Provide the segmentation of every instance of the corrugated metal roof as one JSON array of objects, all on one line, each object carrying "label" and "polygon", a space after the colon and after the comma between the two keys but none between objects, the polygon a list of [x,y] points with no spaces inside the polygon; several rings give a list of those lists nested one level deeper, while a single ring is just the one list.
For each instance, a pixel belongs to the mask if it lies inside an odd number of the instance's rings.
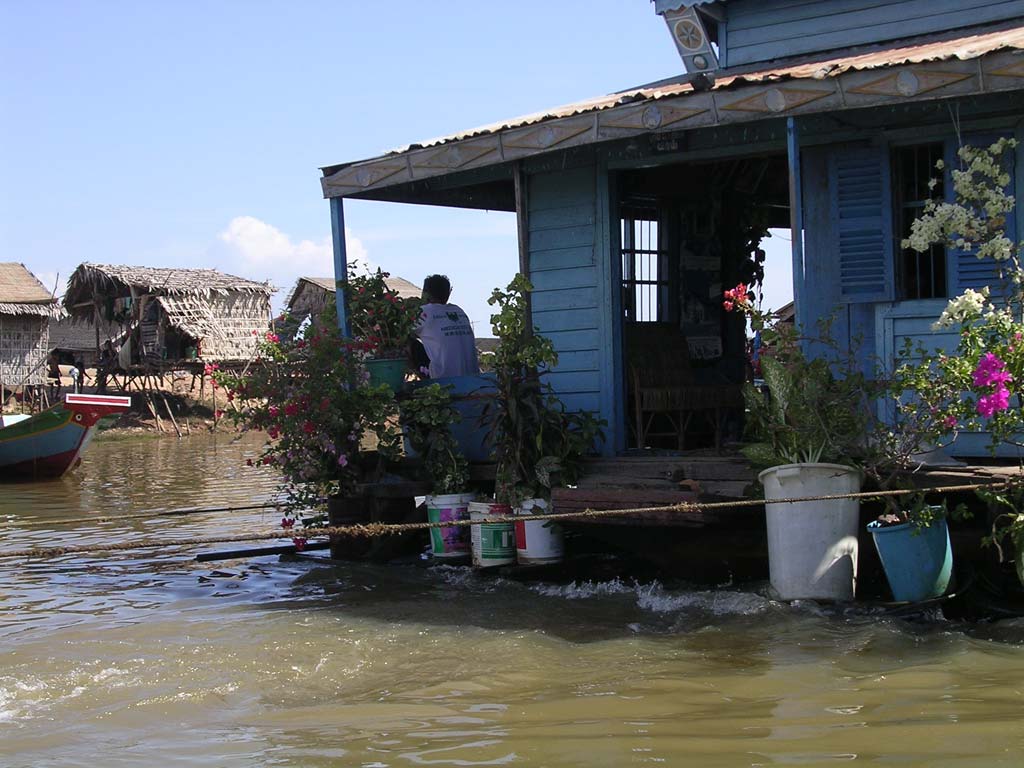
[{"label": "corrugated metal roof", "polygon": [[[746,84],[755,84],[797,79],[823,79],[835,77],[850,70],[869,70],[900,65],[952,59],[969,60],[1003,49],[1024,49],[1024,27],[1018,26],[964,36],[932,36],[914,43],[892,44],[884,47],[872,46],[859,53],[851,53],[823,60],[806,58],[770,68],[741,71],[720,70],[711,89],[718,91]],[[473,137],[483,136],[509,129],[533,125],[544,121],[603,110],[617,106],[667,98],[694,92],[694,88],[684,79],[665,81],[514,118],[405,146],[386,153],[383,157],[402,154],[411,150],[441,145]],[[326,167],[324,172],[355,164],[345,163]]]}]

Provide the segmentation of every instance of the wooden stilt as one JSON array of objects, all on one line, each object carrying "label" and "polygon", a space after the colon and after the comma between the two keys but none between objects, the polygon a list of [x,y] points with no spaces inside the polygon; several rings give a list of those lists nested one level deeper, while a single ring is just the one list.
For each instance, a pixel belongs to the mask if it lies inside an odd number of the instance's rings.
[{"label": "wooden stilt", "polygon": [[148,392],[146,392],[144,397],[147,407],[154,419],[160,432],[165,432],[165,428]]},{"label": "wooden stilt", "polygon": [[182,435],[167,399],[165,395],[161,394],[161,398],[178,438],[181,438]]}]

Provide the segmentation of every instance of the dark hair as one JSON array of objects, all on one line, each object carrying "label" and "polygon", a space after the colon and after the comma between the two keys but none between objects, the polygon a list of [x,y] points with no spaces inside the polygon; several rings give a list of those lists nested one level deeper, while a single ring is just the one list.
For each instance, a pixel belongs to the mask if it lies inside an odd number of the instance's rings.
[{"label": "dark hair", "polygon": [[444,275],[434,274],[425,278],[423,285],[423,291],[432,299],[446,304],[451,293],[451,287],[449,279]]}]

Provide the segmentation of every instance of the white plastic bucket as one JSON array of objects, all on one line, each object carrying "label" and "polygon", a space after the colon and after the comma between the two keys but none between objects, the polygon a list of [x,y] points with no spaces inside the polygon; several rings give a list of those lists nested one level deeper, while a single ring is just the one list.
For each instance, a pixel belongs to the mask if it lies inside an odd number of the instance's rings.
[{"label": "white plastic bucket", "polygon": [[515,536],[512,522],[502,522],[488,523],[489,518],[508,516],[512,514],[511,506],[490,502],[469,502],[468,509],[472,521],[484,521],[472,527],[471,539],[472,565],[483,568],[511,564],[515,562]]},{"label": "white plastic bucket", "polygon": [[[446,560],[466,558],[470,555],[470,531],[464,526],[429,528],[433,557]],[[426,496],[427,517],[429,522],[436,523],[464,520],[468,520],[468,505],[474,494],[447,494],[447,495]]]},{"label": "white plastic bucket", "polygon": [[516,552],[517,560],[520,564],[529,565],[547,564],[561,562],[564,556],[564,535],[562,527],[554,521],[532,521],[528,518],[533,514],[546,514],[548,510],[548,502],[542,499],[528,499],[515,509],[516,516],[522,518],[515,521]]},{"label": "white plastic bucket", "polygon": [[[782,600],[808,599],[842,601],[852,600],[855,592],[858,554],[859,499],[837,499],[824,501],[766,503],[766,519],[771,586]],[[860,472],[848,466],[819,463],[781,465],[761,472],[759,477],[764,487],[766,500],[833,495],[859,492],[862,480]]]}]

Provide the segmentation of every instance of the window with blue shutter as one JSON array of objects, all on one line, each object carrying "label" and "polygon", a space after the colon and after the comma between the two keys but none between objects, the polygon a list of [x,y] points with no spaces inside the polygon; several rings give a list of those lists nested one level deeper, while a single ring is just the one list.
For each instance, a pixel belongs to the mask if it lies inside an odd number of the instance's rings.
[{"label": "window with blue shutter", "polygon": [[894,147],[891,155],[893,180],[896,245],[896,282],[898,299],[905,300],[943,298],[948,295],[947,280],[947,252],[944,244],[938,242],[923,252],[903,246],[901,242],[910,236],[913,222],[923,214],[927,203],[933,198],[940,200],[945,196],[945,175],[936,165],[943,158],[944,146],[941,142]]},{"label": "window with blue shutter", "polygon": [[[991,259],[978,259],[975,254],[954,248],[948,250],[950,263],[954,266],[953,295],[960,295],[968,288],[978,290],[985,286],[990,286],[994,295],[1004,292],[1008,286],[999,276],[997,263]],[[987,147],[999,139],[999,134],[968,134],[963,138],[964,144],[976,147]],[[1009,149],[1003,156],[1004,168],[1009,172],[1010,180],[1007,192],[1013,195],[1015,174],[1015,152]],[[954,168],[959,166],[958,147],[955,141],[949,141],[947,151],[947,167]],[[1006,237],[1015,242],[1017,238],[1016,218],[1011,214],[1006,220],[1004,232]],[[951,201],[955,199],[951,181],[947,199]]]},{"label": "window with blue shutter", "polygon": [[892,211],[887,152],[881,148],[841,148],[831,155],[829,168],[833,227],[835,235],[839,268],[840,300],[846,303],[865,303],[891,300],[893,295]]}]

